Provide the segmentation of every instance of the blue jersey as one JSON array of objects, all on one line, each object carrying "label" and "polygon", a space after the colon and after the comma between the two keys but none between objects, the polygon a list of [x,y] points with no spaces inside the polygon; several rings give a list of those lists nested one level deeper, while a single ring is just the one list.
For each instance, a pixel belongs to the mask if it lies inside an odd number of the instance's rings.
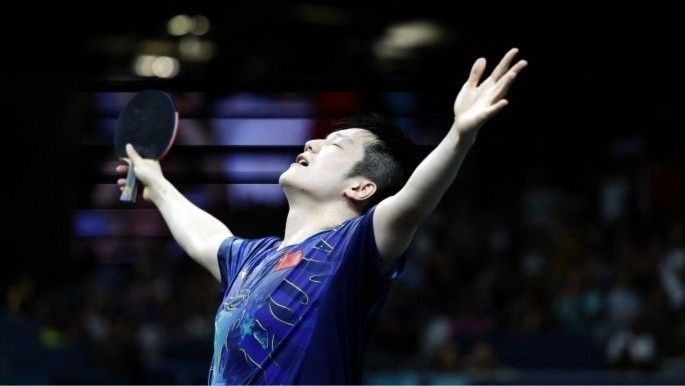
[{"label": "blue jersey", "polygon": [[218,252],[223,300],[216,314],[215,325],[214,354],[209,374],[209,384],[362,384],[363,359],[370,332],[387,297],[390,285],[403,269],[406,256],[406,251],[389,270],[384,272],[374,236],[372,220],[376,205],[363,214],[342,223],[334,228],[316,233],[299,244],[281,247],[281,239],[275,236],[256,239],[248,239],[232,236],[223,241]]}]

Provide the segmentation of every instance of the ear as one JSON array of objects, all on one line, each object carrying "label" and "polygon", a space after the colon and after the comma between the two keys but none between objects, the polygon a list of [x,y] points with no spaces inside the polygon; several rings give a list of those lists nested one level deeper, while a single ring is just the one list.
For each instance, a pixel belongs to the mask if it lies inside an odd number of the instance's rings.
[{"label": "ear", "polygon": [[377,188],[376,184],[371,181],[367,179],[356,179],[351,186],[345,189],[343,194],[350,199],[354,201],[364,201],[368,199],[376,192]]}]

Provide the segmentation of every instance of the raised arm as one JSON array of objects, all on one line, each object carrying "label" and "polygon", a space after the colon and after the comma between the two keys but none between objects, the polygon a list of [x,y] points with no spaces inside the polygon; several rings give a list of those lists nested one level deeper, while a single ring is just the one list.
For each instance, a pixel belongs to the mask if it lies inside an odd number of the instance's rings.
[{"label": "raised arm", "polygon": [[[145,186],[143,193],[143,198],[154,203],[162,215],[174,238],[190,257],[207,269],[216,279],[220,281],[220,273],[217,258],[218,249],[222,241],[232,235],[229,229],[220,221],[195,205],[184,197],[163,175],[158,161],[142,158],[131,146],[127,145],[127,153],[133,164],[135,175]],[[125,164],[116,167],[117,172],[125,174],[129,168]],[[123,178],[117,181],[121,187],[126,182]]]},{"label": "raised arm", "polygon": [[456,177],[458,171],[468,151],[474,143],[479,129],[488,120],[509,103],[504,98],[517,74],[528,64],[523,59],[510,68],[518,49],[511,49],[503,58],[488,78],[479,84],[486,65],[486,61],[483,57],[475,61],[468,79],[461,89],[454,103],[454,122],[446,136],[438,145],[419,165],[399,192],[379,203],[374,213],[373,223],[376,242],[384,262],[390,265],[408,246],[418,225],[434,210],[445,193]]}]

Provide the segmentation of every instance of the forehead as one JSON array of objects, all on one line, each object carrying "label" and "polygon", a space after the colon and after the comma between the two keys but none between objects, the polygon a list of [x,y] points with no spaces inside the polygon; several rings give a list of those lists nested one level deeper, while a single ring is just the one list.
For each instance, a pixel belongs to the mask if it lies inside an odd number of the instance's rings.
[{"label": "forehead", "polygon": [[348,139],[356,144],[361,144],[375,137],[371,132],[365,129],[357,128],[349,128],[347,129],[337,130],[330,133],[326,138],[334,139],[339,138]]}]

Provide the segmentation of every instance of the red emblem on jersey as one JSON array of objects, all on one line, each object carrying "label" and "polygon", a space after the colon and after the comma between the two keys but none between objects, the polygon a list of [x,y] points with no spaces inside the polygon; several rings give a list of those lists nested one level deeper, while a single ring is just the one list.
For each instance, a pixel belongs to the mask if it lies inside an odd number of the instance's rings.
[{"label": "red emblem on jersey", "polygon": [[289,252],[282,256],[279,260],[274,269],[274,271],[278,271],[284,269],[297,265],[301,259],[303,255],[303,251],[295,251],[293,252]]}]

